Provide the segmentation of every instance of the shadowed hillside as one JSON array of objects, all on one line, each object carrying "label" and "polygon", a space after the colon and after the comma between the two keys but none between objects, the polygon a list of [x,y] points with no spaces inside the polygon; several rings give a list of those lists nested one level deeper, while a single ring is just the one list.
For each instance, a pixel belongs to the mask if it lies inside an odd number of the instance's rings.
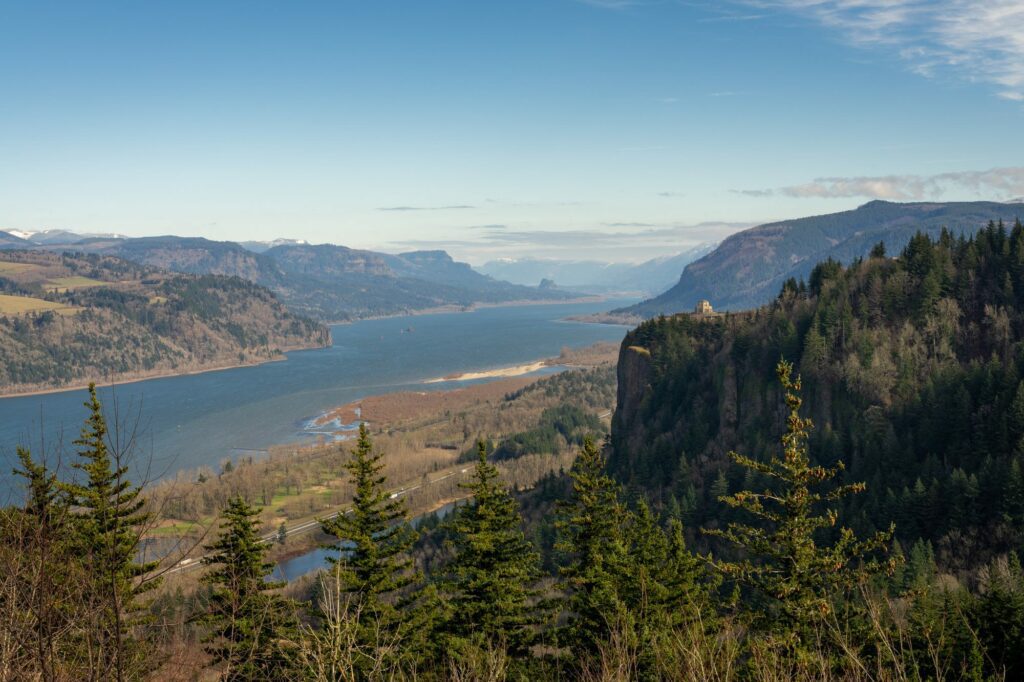
[{"label": "shadowed hillside", "polygon": [[771,300],[786,279],[806,277],[818,262],[830,257],[845,263],[867,254],[873,244],[883,240],[892,252],[898,252],[917,230],[936,237],[944,226],[956,234],[972,234],[991,220],[1012,222],[1024,212],[1021,205],[986,202],[942,203],[899,203],[872,201],[854,210],[767,224],[739,232],[727,238],[713,252],[687,266],[677,284],[661,295],[620,311],[646,317],[692,310],[697,301],[708,298],[718,309],[739,310],[761,305]]}]

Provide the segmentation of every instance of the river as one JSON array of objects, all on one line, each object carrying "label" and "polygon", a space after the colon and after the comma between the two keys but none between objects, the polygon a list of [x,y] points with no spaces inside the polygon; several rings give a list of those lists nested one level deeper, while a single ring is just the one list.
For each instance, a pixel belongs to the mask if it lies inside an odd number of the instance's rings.
[{"label": "river", "polygon": [[[308,574],[330,566],[329,558],[338,556],[339,552],[332,548],[318,547],[303,553],[287,558],[278,562],[268,579],[274,581],[285,580],[290,582]],[[456,507],[456,502],[450,502],[430,513],[441,519],[446,518]],[[409,524],[416,529],[426,515],[412,518]]]},{"label": "river", "polygon": [[[443,390],[454,385],[450,382],[423,384],[426,380],[446,375],[510,366],[557,355],[563,347],[580,347],[601,341],[620,342],[626,331],[624,327],[564,321],[567,316],[598,312],[623,304],[619,301],[483,308],[466,313],[444,313],[364,321],[332,327],[333,345],[329,348],[290,352],[285,361],[197,374],[148,380],[101,388],[100,395],[109,419],[127,423],[136,436],[135,456],[130,466],[134,481],[155,480],[181,470],[208,466],[216,468],[224,458],[259,453],[270,445],[315,439],[309,423],[326,410],[366,396],[404,390]],[[48,462],[67,461],[86,414],[83,390],[0,399],[0,505],[18,498],[9,473],[16,462],[15,447],[21,443],[46,454]]]}]

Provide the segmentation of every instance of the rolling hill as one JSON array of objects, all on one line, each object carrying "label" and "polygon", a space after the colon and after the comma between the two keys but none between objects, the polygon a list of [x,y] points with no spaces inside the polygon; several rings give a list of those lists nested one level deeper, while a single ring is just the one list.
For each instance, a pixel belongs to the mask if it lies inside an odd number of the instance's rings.
[{"label": "rolling hill", "polygon": [[94,254],[57,254],[47,251],[8,250],[0,253],[0,394],[75,386],[85,383],[127,380],[261,362],[281,357],[282,351],[330,345],[330,332],[325,326],[289,312],[269,290],[236,276],[178,274],[113,257]]}]

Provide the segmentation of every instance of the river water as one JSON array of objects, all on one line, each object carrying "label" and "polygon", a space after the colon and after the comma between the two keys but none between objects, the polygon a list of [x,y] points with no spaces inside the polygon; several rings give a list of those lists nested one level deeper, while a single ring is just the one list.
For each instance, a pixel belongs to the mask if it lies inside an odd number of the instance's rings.
[{"label": "river water", "polygon": [[[322,547],[318,547],[302,554],[284,559],[277,563],[272,573],[267,579],[275,581],[285,580],[289,582],[316,571],[330,567],[329,558],[336,558],[340,555],[337,549]],[[456,507],[455,502],[445,504],[431,513],[441,519],[449,515]],[[413,528],[417,528],[425,515],[411,519],[410,524]]]},{"label": "river water", "polygon": [[[285,361],[205,373],[141,381],[101,389],[100,396],[109,420],[125,422],[136,435],[136,455],[130,469],[134,480],[155,480],[180,470],[208,466],[216,468],[224,458],[258,453],[272,444],[305,441],[318,437],[310,422],[326,410],[366,396],[404,390],[442,390],[454,386],[451,382],[424,384],[425,380],[456,373],[510,366],[557,355],[562,347],[580,347],[601,341],[620,342],[626,331],[623,327],[564,321],[567,316],[602,311],[623,304],[618,301],[605,302],[485,308],[465,313],[446,313],[365,321],[332,327],[334,343],[330,348],[291,352]],[[49,462],[70,461],[71,445],[87,413],[83,405],[85,390],[0,399],[0,505],[18,498],[10,474],[17,444],[29,445],[35,453],[44,452]]]}]

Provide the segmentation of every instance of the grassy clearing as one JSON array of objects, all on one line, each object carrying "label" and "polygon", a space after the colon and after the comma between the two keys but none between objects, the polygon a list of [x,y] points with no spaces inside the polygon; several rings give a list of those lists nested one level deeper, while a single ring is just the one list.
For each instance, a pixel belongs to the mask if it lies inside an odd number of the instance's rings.
[{"label": "grassy clearing", "polygon": [[70,290],[84,288],[106,285],[110,283],[81,276],[73,276],[49,279],[46,283],[46,288],[57,293],[62,293]]},{"label": "grassy clearing", "polygon": [[61,314],[75,314],[79,309],[68,305],[31,297],[0,294],[0,314],[11,314],[15,315],[51,311]]},{"label": "grassy clearing", "polygon": [[0,261],[0,275],[5,275],[16,274],[26,272],[40,267],[39,265],[31,263],[21,263]]},{"label": "grassy clearing", "polygon": [[205,517],[196,522],[181,521],[169,522],[164,522],[152,528],[147,531],[147,536],[152,537],[186,537],[190,535],[202,532],[204,528],[211,527],[218,521],[217,517]]}]

